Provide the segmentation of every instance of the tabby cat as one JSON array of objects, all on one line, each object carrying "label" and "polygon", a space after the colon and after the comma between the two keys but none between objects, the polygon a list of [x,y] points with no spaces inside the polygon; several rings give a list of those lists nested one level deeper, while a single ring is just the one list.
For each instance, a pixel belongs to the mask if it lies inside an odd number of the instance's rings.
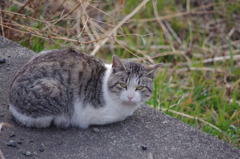
[{"label": "tabby cat", "polygon": [[77,51],[73,49],[66,49],[62,50],[54,50],[42,52],[36,57],[32,59],[17,72],[10,87],[9,102],[9,109],[16,121],[25,126],[41,128],[49,127],[52,123],[58,127],[65,127],[74,126],[82,128],[87,128],[91,125],[101,125],[120,121],[131,115],[139,106],[147,101],[151,97],[153,89],[153,81],[155,73],[160,64],[146,66],[135,62],[121,62],[117,56],[113,56],[112,65],[106,64],[94,57]]}]

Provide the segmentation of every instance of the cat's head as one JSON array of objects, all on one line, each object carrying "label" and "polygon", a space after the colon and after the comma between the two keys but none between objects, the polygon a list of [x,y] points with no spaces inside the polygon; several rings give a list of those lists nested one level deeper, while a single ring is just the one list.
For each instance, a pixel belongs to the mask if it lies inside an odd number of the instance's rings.
[{"label": "cat's head", "polygon": [[155,75],[157,70],[160,66],[162,64],[150,65],[144,65],[139,63],[131,62],[122,63],[117,56],[113,56],[112,65],[112,71],[109,77],[108,82],[108,87],[110,94],[117,102],[126,104],[127,105],[133,105],[145,103],[152,95],[153,90],[154,78]]}]

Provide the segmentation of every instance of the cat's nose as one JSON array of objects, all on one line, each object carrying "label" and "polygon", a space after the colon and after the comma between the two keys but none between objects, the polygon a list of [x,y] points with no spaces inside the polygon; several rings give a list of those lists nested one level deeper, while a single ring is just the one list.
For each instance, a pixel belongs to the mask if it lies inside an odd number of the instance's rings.
[{"label": "cat's nose", "polygon": [[127,96],[129,100],[132,100],[134,98],[131,96]]}]

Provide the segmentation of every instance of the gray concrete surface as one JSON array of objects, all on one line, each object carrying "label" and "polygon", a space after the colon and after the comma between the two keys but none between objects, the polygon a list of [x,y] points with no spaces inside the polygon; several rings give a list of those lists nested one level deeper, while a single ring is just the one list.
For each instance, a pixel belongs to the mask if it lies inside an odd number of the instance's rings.
[{"label": "gray concrete surface", "polygon": [[[10,81],[14,74],[33,54],[33,52],[0,36],[0,58],[6,59],[6,63],[0,64],[0,122],[7,122],[12,125],[10,128],[4,128],[0,134],[0,148],[6,159],[21,159],[25,158],[44,159],[78,159],[82,158],[95,159],[235,159],[240,158],[240,150],[231,146],[228,144],[183,123],[158,111],[148,107],[141,107],[133,116],[122,122],[103,126],[95,126],[85,130],[73,128],[65,129],[58,129],[53,127],[46,129],[34,129],[22,127],[15,123],[8,111],[7,92]],[[12,146],[7,146],[11,139],[13,143]]]}]

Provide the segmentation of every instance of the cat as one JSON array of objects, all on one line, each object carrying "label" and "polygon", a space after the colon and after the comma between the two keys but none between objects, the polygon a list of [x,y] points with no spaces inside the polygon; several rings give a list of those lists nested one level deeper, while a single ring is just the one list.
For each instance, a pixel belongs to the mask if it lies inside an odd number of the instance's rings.
[{"label": "cat", "polygon": [[56,127],[66,128],[70,126],[82,128],[87,128],[91,125],[102,125],[121,121],[132,115],[137,108],[143,104],[152,96],[154,76],[161,64],[151,65],[145,65],[133,62],[122,62],[117,56],[113,56],[112,60],[112,64],[105,64],[100,60],[95,57],[80,52],[71,48],[69,49],[44,51],[37,56],[33,58],[20,69],[16,74],[11,84],[9,94],[9,110],[17,122],[24,126],[29,127],[44,128],[48,127],[53,123]]}]

